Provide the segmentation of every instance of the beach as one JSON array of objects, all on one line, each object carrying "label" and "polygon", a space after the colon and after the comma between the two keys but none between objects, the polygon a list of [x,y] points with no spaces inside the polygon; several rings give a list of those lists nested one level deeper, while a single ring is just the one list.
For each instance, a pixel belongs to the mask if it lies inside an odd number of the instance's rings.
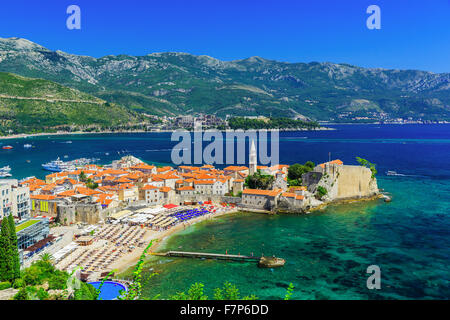
[{"label": "beach", "polygon": [[[183,224],[179,224],[167,230],[161,232],[157,231],[153,231],[147,232],[146,236],[144,239],[146,246],[153,240],[153,243],[148,253],[156,252],[163,242],[172,236],[181,231],[182,231],[191,226],[198,223],[209,220],[212,220],[221,216],[227,215],[235,213],[239,211],[236,207],[227,211],[224,211],[217,213],[203,216],[190,220],[189,223]],[[137,249],[130,253],[124,256],[119,259],[115,263],[111,265],[112,270],[116,270],[116,274],[126,273],[130,268],[134,267],[139,260],[142,254],[143,250]]]}]

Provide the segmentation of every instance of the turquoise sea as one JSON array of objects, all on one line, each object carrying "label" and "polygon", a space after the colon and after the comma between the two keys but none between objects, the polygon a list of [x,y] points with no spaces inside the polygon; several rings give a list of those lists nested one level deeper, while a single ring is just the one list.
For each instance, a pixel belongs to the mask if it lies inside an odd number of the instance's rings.
[{"label": "turquoise sea", "polygon": [[[324,210],[307,215],[277,216],[244,213],[223,217],[194,226],[182,233],[168,239],[161,250],[180,250],[224,253],[226,249],[230,253],[275,255],[286,259],[286,266],[276,269],[259,269],[254,263],[225,262],[221,261],[159,258],[148,265],[160,274],[153,278],[145,288],[148,298],[162,292],[164,297],[186,288],[193,282],[202,282],[208,287],[207,291],[212,297],[212,288],[219,287],[225,281],[233,282],[245,295],[254,294],[263,299],[279,299],[285,296],[287,286],[292,282],[295,287],[293,299],[448,299],[450,295],[450,250],[448,245],[450,238],[450,182],[427,180],[417,181],[410,178],[380,178],[380,186],[393,192],[394,201],[389,204],[379,201],[330,206]],[[367,275],[366,270],[369,265],[378,265],[381,270],[381,290],[368,290],[366,286]]]},{"label": "turquoise sea", "polygon": [[[148,272],[157,271],[159,275],[151,279],[144,289],[148,298],[160,293],[163,298],[187,288],[194,282],[204,282],[208,294],[212,297],[212,289],[228,281],[236,285],[244,295],[254,294],[263,299],[282,299],[290,282],[295,285],[294,299],[449,299],[450,292],[450,125],[340,125],[333,131],[280,133],[280,162],[289,164],[311,160],[317,163],[326,161],[329,153],[349,164],[356,164],[355,157],[360,156],[377,164],[379,187],[392,194],[393,202],[375,201],[333,206],[307,215],[288,215],[272,216],[242,213],[216,219],[195,225],[165,241],[160,251],[173,249],[212,252],[275,255],[286,259],[286,266],[276,269],[260,269],[254,264],[204,260],[153,258],[147,265]],[[105,164],[129,152],[151,163],[170,164],[170,151],[175,143],[170,141],[170,133],[150,133],[146,134],[131,134],[45,137],[0,141],[16,147],[11,151],[0,150],[0,167],[9,164],[15,177],[20,178],[32,175],[43,177],[47,173],[40,169],[40,164],[68,154],[69,159],[80,157],[95,157]],[[370,264],[381,267],[381,290],[370,290],[366,288],[367,268]],[[386,170],[394,170],[406,176],[385,176]],[[32,143],[36,148],[22,150],[23,143]]]}]

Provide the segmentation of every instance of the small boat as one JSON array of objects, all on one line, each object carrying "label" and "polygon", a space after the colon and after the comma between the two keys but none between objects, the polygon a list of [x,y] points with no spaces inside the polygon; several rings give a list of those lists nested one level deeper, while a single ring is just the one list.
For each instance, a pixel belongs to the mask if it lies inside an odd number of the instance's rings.
[{"label": "small boat", "polygon": [[29,149],[27,148],[31,148],[34,147],[30,144],[26,144],[25,143],[24,148]]},{"label": "small boat", "polygon": [[9,146],[3,146],[2,149],[8,150],[13,149],[13,147],[8,145]]},{"label": "small boat", "polygon": [[6,167],[0,168],[0,178],[2,178],[11,177],[12,175],[10,174],[11,168],[8,166],[4,166]]},{"label": "small boat", "polygon": [[258,263],[258,266],[261,268],[271,268],[280,267],[284,266],[285,262],[285,260],[281,258],[273,257],[261,257]]},{"label": "small boat", "polygon": [[387,171],[386,174],[388,176],[405,176],[404,174],[400,174],[395,171]]},{"label": "small boat", "polygon": [[12,176],[10,173],[4,172],[0,172],[0,178],[12,177],[10,176]]}]

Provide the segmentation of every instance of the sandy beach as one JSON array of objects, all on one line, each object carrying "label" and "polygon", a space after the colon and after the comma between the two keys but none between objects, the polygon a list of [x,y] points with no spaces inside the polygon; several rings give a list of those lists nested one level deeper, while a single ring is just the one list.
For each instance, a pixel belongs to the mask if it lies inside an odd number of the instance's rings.
[{"label": "sandy beach", "polygon": [[[161,232],[151,230],[147,234],[144,240],[146,242],[146,246],[153,240],[153,244],[149,251],[150,252],[156,252],[160,245],[171,236],[185,229],[185,224],[179,224],[169,229]],[[140,256],[142,255],[143,249],[138,249],[122,257],[117,261],[111,265],[111,269],[116,270],[116,274],[120,274],[125,272],[132,267],[134,267],[139,260]],[[236,208],[225,211],[211,215],[202,216],[191,220],[186,224],[186,228],[187,228],[197,223],[202,222],[208,220],[212,220],[221,216],[222,216],[238,212],[239,210]]]}]

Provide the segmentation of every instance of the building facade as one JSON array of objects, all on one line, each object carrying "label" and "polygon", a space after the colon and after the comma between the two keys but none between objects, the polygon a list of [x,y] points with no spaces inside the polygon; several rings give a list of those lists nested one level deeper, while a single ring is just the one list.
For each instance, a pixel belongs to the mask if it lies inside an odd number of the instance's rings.
[{"label": "building facade", "polygon": [[16,218],[20,220],[27,219],[30,215],[30,192],[28,187],[22,187],[18,185],[18,180],[11,179],[13,180],[6,180],[0,181],[0,219],[11,214]]},{"label": "building facade", "polygon": [[44,239],[48,237],[49,233],[49,221],[46,217],[42,219],[30,219],[18,225],[16,225],[16,229],[18,241],[18,249],[25,249],[31,246],[37,242]]}]

